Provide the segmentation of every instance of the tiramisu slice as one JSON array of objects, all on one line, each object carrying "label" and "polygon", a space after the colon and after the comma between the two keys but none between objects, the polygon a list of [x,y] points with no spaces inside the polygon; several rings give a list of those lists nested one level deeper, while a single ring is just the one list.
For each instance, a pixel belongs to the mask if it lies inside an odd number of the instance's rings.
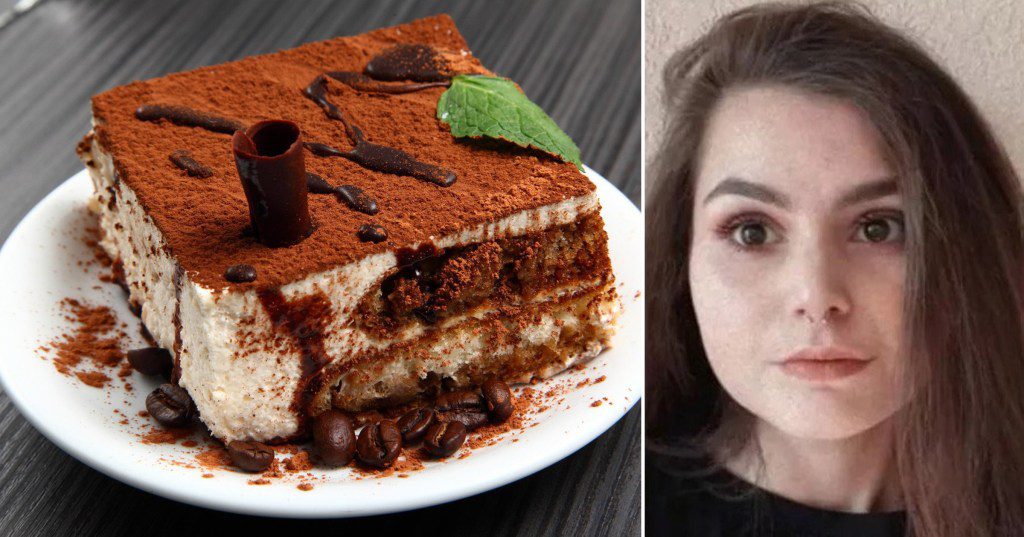
[{"label": "tiramisu slice", "polygon": [[[100,215],[104,246],[150,334],[174,356],[171,380],[186,390],[205,425],[218,439],[281,442],[307,437],[311,418],[332,407],[351,412],[402,403],[432,391],[477,386],[490,377],[517,383],[548,376],[596,355],[608,342],[619,307],[595,187],[565,155],[515,145],[513,136],[488,137],[488,124],[474,137],[459,138],[450,117],[438,109],[441,95],[456,88],[457,75],[483,75],[479,81],[498,80],[476,60],[448,16],[438,16],[399,26],[116,87],[93,98],[93,130],[78,147],[96,188],[93,209]],[[545,139],[525,125],[525,135],[542,147]],[[464,104],[463,97],[452,95],[451,106]]]}]

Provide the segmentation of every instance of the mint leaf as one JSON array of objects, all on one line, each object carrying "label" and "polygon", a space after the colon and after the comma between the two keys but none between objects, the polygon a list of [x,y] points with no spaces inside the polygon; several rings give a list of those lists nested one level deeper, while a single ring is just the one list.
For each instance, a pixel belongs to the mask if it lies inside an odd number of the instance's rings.
[{"label": "mint leaf", "polygon": [[582,171],[579,149],[566,133],[538,106],[527,98],[512,81],[503,78],[475,75],[458,75],[453,78],[451,85],[440,97],[437,108],[437,118],[450,126],[452,135],[456,137],[488,137],[506,140],[522,147],[532,147],[560,157],[565,161],[573,163]]}]

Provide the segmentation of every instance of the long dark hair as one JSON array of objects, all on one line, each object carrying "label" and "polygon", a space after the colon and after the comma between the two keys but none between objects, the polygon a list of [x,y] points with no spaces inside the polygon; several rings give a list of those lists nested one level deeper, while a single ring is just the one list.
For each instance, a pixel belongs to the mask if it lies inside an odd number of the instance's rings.
[{"label": "long dark hair", "polygon": [[678,454],[709,453],[709,439],[722,437],[733,403],[712,373],[703,347],[691,299],[687,272],[698,153],[709,114],[726,90],[742,86],[779,85],[843,99],[860,107],[881,134],[889,161],[897,173],[905,207],[907,265],[904,287],[904,352],[911,400],[896,416],[896,460],[911,534],[930,537],[1018,535],[1024,532],[1024,322],[1021,279],[1024,266],[1020,184],[1011,162],[976,108],[954,80],[918,46],[859,7],[841,2],[806,5],[764,4],[723,16],[705,35],[674,55],[663,74],[671,123],[650,174],[646,199],[647,441],[650,449]]}]

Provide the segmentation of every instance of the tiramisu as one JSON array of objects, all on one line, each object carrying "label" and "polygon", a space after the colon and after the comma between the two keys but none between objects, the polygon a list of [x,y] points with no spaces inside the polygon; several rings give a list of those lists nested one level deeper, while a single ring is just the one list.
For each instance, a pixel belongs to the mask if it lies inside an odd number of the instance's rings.
[{"label": "tiramisu", "polygon": [[[501,135],[489,138],[486,125],[473,137],[459,137],[447,115],[438,111],[439,100],[459,76],[494,77],[473,57],[449,17],[438,16],[394,27],[116,87],[93,98],[93,129],[78,147],[96,188],[92,208],[100,217],[104,247],[147,330],[173,360],[172,385],[151,395],[170,412],[196,413],[214,436],[224,441],[284,442],[309,437],[313,419],[329,410],[351,412],[396,405],[439,391],[480,387],[488,378],[517,383],[549,376],[596,355],[608,343],[619,307],[595,188],[569,156]],[[430,445],[441,454],[454,433],[440,430]],[[139,362],[161,353],[137,353]]]}]

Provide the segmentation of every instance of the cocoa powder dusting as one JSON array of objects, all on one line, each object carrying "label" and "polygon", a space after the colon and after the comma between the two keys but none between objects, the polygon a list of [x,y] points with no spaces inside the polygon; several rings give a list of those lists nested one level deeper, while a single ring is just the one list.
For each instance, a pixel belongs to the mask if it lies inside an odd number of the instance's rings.
[{"label": "cocoa powder dusting", "polygon": [[[448,188],[407,177],[372,171],[344,158],[305,155],[307,171],[321,176],[342,178],[376,200],[381,208],[371,223],[387,228],[390,238],[382,243],[360,242],[355,232],[368,218],[327,196],[310,196],[309,211],[320,227],[302,243],[267,254],[267,248],[242,233],[248,222],[248,207],[238,179],[228,137],[200,128],[177,125],[168,121],[141,121],[134,116],[139,105],[158,103],[183,106],[250,124],[265,118],[267,110],[296,122],[308,142],[323,143],[347,152],[353,148],[340,125],[300,92],[323,71],[362,71],[369,59],[397,43],[426,44],[437,50],[458,73],[492,74],[474,58],[449,17],[441,15],[356,36],[305,44],[297,48],[117,87],[93,97],[97,142],[111,155],[124,187],[131,188],[166,240],[166,245],[195,282],[214,288],[224,287],[223,268],[242,263],[252,264],[260,276],[259,285],[270,287],[399,246],[414,244],[525,210],[593,192],[595,186],[571,164],[499,141],[457,140],[435,116],[441,87],[403,94],[364,93],[336,80],[327,81],[326,94],[361,130],[368,142],[398,148],[420,161],[450,169],[459,179]],[[166,159],[168,154],[185,146],[214,173],[200,182],[184,174]],[[253,283],[226,283],[230,287],[252,287]]]},{"label": "cocoa powder dusting", "polygon": [[233,464],[227,450],[222,446],[217,445],[209,448],[195,455],[196,460],[204,469],[222,469],[231,468]]},{"label": "cocoa powder dusting", "polygon": [[126,335],[112,310],[105,306],[94,306],[72,298],[65,298],[60,305],[73,329],[41,347],[40,351],[50,355],[57,371],[65,375],[75,377],[85,384],[93,387],[102,388],[112,379],[107,373],[117,373],[116,368],[126,363],[122,342]]}]

